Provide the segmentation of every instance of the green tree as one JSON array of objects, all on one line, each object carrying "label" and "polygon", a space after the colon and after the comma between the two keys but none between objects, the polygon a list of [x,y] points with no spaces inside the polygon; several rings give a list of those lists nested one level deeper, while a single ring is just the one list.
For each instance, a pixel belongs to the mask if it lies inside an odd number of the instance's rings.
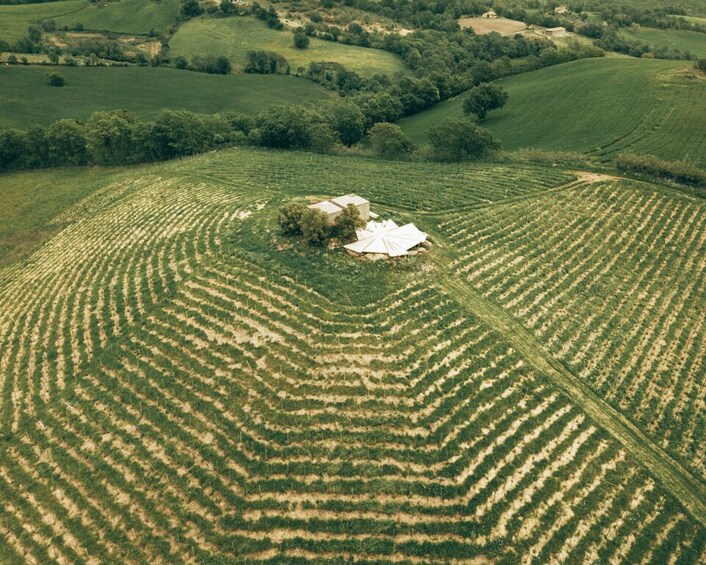
[{"label": "green tree", "polygon": [[465,114],[475,114],[480,120],[484,119],[489,111],[503,107],[507,101],[508,95],[506,91],[501,87],[490,84],[482,84],[471,89],[463,101],[463,110]]},{"label": "green tree", "polygon": [[302,31],[298,31],[294,33],[293,40],[294,47],[298,49],[305,49],[309,46],[310,40],[308,36]]},{"label": "green tree", "polygon": [[262,146],[277,148],[308,148],[312,145],[311,124],[311,116],[300,107],[286,106],[276,106],[257,115],[256,124],[259,133],[258,142]]},{"label": "green tree", "polygon": [[49,161],[53,166],[79,166],[88,164],[88,156],[87,143],[84,126],[75,120],[71,119],[64,119],[56,121],[46,129],[45,137],[48,149]]},{"label": "green tree", "polygon": [[211,139],[203,120],[195,114],[185,111],[164,110],[157,117],[152,124],[150,129],[149,140],[150,147],[156,158],[160,160],[164,160],[182,156],[193,155],[210,147]]},{"label": "green tree", "polygon": [[306,208],[302,214],[300,223],[301,227],[301,231],[305,241],[311,245],[320,246],[325,245],[331,236],[331,228],[327,221],[326,214],[321,211],[316,209]]},{"label": "green tree", "polygon": [[0,170],[9,170],[18,169],[23,167],[27,150],[27,137],[24,132],[17,130],[0,131]]},{"label": "green tree", "polygon": [[385,122],[374,124],[374,126],[369,130],[370,139],[374,150],[378,155],[389,158],[399,157],[410,153],[414,148],[414,144],[403,132],[398,125]]},{"label": "green tree", "polygon": [[185,0],[181,5],[180,10],[180,15],[186,19],[189,19],[201,15],[204,11],[200,4],[197,0]]},{"label": "green tree", "polygon": [[696,69],[702,72],[706,73],[706,58],[701,58],[696,61],[695,65],[694,65]]},{"label": "green tree", "polygon": [[363,138],[365,130],[365,117],[362,111],[356,104],[346,101],[338,101],[331,104],[322,111],[326,120],[337,134],[341,143],[347,146],[352,146]]},{"label": "green tree", "polygon": [[342,243],[349,243],[357,240],[356,228],[361,228],[365,226],[365,221],[361,218],[359,210],[354,205],[350,204],[335,218],[333,229],[333,235]]},{"label": "green tree", "polygon": [[426,132],[433,148],[440,157],[457,160],[482,158],[500,147],[500,143],[488,130],[479,127],[467,119],[447,118],[440,123],[430,128]]},{"label": "green tree", "polygon": [[134,162],[143,158],[141,145],[136,143],[136,134],[139,122],[135,114],[124,110],[106,111],[93,113],[86,124],[86,138],[88,151],[93,162],[106,165],[123,164]]},{"label": "green tree", "polygon": [[66,84],[63,76],[58,73],[53,72],[48,74],[48,79],[49,77],[48,84],[51,86],[58,87],[62,87]]},{"label": "green tree", "polygon": [[301,235],[302,231],[301,225],[302,217],[306,209],[302,204],[293,202],[283,205],[278,212],[277,221],[280,231],[284,235]]}]

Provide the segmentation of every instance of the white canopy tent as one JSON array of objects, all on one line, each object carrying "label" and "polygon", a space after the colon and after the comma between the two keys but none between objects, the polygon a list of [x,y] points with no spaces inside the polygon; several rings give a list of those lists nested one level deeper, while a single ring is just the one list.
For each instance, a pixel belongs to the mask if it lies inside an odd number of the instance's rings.
[{"label": "white canopy tent", "polygon": [[408,254],[408,250],[426,241],[427,234],[421,231],[412,223],[400,226],[391,220],[385,220],[381,222],[369,221],[365,228],[356,230],[358,241],[344,246],[345,248],[358,253],[371,253],[384,254],[394,257]]}]

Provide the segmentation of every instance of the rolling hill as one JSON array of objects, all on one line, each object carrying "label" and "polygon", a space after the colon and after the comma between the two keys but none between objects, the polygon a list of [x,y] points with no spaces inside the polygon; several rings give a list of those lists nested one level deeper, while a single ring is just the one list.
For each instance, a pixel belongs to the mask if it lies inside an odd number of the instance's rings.
[{"label": "rolling hill", "polygon": [[85,8],[87,3],[83,0],[59,0],[61,1],[34,4],[0,5],[0,38],[11,43],[21,38],[28,37],[27,28],[37,20],[55,18],[65,15],[68,19]]},{"label": "rolling hill", "polygon": [[130,34],[147,34],[150,30],[155,29],[164,33],[175,23],[179,14],[180,0],[121,0],[116,2],[99,3],[84,1],[80,10],[62,15],[54,18],[58,26],[68,25],[72,26],[80,22],[86,30],[107,31]]},{"label": "rolling hill", "polygon": [[[706,94],[706,80],[690,70],[691,63],[664,61],[609,58],[581,60],[498,81],[509,93],[508,104],[501,110],[490,114],[483,124],[502,140],[504,148],[511,150],[528,147],[548,150],[585,152],[607,161],[623,150],[656,155],[670,159],[687,159],[706,164],[706,106],[702,102]],[[419,143],[425,143],[425,130],[446,116],[462,116],[462,95],[398,123],[412,139]]]},{"label": "rolling hill", "polygon": [[215,113],[230,110],[253,114],[275,104],[314,102],[331,98],[333,94],[309,81],[289,76],[261,75],[214,75],[163,68],[139,67],[61,67],[60,71],[68,86],[55,88],[48,85],[47,74],[55,68],[43,66],[0,66],[0,79],[5,87],[0,97],[0,129],[23,128],[33,123],[48,124],[60,118],[69,117],[84,120],[97,110],[122,109],[131,110],[144,119],[154,118],[162,109],[182,109],[202,113]]},{"label": "rolling hill", "polygon": [[[520,562],[699,563],[706,559],[706,491],[704,413],[699,400],[704,383],[706,223],[706,202],[656,185],[533,165],[405,163],[239,148],[168,163],[124,169],[52,170],[58,182],[88,186],[86,198],[55,205],[47,226],[59,226],[41,245],[0,269],[0,497],[0,562],[88,562],[262,561],[271,563]],[[365,262],[338,250],[310,249],[276,234],[275,217],[280,204],[314,195],[325,197],[352,191],[368,197],[382,216],[414,221],[431,236],[429,252],[400,261]],[[18,199],[21,187],[47,182],[45,171],[2,176]],[[4,219],[21,223],[22,205]]]},{"label": "rolling hill", "polygon": [[621,35],[633,40],[646,44],[655,49],[666,48],[679,50],[683,53],[690,53],[696,58],[706,57],[706,34],[692,31],[670,29],[664,30],[646,27],[641,27],[638,29],[626,29],[621,31]]},{"label": "rolling hill", "polygon": [[183,56],[189,59],[195,55],[226,55],[235,65],[241,68],[245,65],[247,50],[263,50],[272,51],[285,56],[294,72],[300,67],[307,68],[310,62],[330,61],[339,63],[354,71],[366,76],[378,73],[391,74],[408,71],[400,58],[388,52],[377,49],[370,49],[312,38],[307,49],[296,49],[293,45],[293,34],[288,30],[278,31],[268,28],[264,22],[250,17],[239,17],[223,19],[198,19],[190,21],[181,26],[170,42],[172,56]]}]

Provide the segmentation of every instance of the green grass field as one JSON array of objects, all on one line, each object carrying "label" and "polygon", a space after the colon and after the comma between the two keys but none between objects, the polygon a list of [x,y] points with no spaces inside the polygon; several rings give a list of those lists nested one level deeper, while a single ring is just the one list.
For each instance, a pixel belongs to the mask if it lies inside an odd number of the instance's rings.
[{"label": "green grass field", "polygon": [[50,87],[47,82],[47,73],[54,71],[53,67],[0,66],[0,81],[4,86],[0,96],[0,128],[23,128],[32,123],[47,124],[60,118],[71,117],[86,120],[94,111],[110,109],[129,109],[145,119],[152,118],[165,108],[188,110],[201,113],[214,113],[231,110],[253,114],[274,104],[314,102],[330,98],[334,94],[306,80],[286,76],[244,75],[213,75],[163,68],[120,67],[116,68],[60,67],[59,72],[66,78],[67,86],[60,88]]},{"label": "green grass field", "polygon": [[647,27],[643,27],[639,29],[626,29],[621,31],[621,35],[633,40],[649,45],[653,49],[665,48],[678,49],[683,53],[688,52],[697,57],[706,57],[706,34],[696,32],[680,30],[663,30]]},{"label": "green grass field", "polygon": [[[704,387],[706,203],[656,186],[520,164],[412,164],[301,153],[234,149],[173,162],[118,170],[87,169],[50,171],[59,186],[80,184],[89,196],[72,206],[50,204],[46,223],[63,227],[37,249],[0,270],[0,562],[168,562],[365,563],[428,562],[700,563],[706,559],[705,417],[699,399]],[[328,196],[353,190],[371,199],[375,210],[400,222],[412,220],[431,235],[429,252],[399,261],[365,262],[336,249],[311,249],[277,235],[273,222],[280,204],[312,195]],[[18,203],[2,220],[22,226],[30,188],[38,206],[53,198],[47,172],[1,175],[0,190]]]},{"label": "green grass field", "polygon": [[190,21],[181,26],[170,42],[172,56],[182,55],[188,59],[195,55],[225,55],[236,65],[242,68],[248,50],[260,49],[277,52],[285,56],[294,72],[300,67],[307,68],[310,62],[327,61],[337,62],[363,75],[367,76],[378,73],[390,74],[407,71],[402,60],[390,53],[381,50],[364,48],[320,40],[312,38],[309,47],[303,50],[294,48],[292,32],[286,30],[278,31],[270,29],[262,22],[253,18],[242,17],[223,19],[199,19]]},{"label": "green grass field", "polygon": [[81,23],[86,30],[110,31],[119,33],[136,34],[145,34],[153,28],[165,33],[169,27],[176,22],[179,12],[180,0],[120,0],[116,2],[100,4],[84,2],[83,7],[80,11],[54,18],[59,26]]},{"label": "green grass field", "polygon": [[58,175],[56,171],[44,171],[0,177],[0,194],[3,204],[0,208],[0,265],[15,261],[33,251],[58,232],[63,226],[61,222],[53,222],[65,209],[75,204],[87,196],[102,183],[116,174],[112,171],[93,172],[91,176],[94,182],[85,183],[86,172],[79,169],[61,171]]},{"label": "green grass field", "polygon": [[87,6],[85,0],[61,0],[61,1],[36,4],[12,5],[0,5],[0,38],[11,43],[19,39],[27,36],[27,28],[35,21],[52,18],[57,19],[64,14],[68,20]]},{"label": "green grass field", "polygon": [[[545,150],[585,152],[606,160],[625,150],[655,155],[669,159],[685,158],[704,164],[706,159],[706,80],[696,77],[689,69],[692,63],[631,59],[593,59],[574,62],[497,81],[510,93],[506,108],[490,114],[483,124],[502,140],[504,148],[510,150],[531,147]],[[462,116],[462,95],[420,114],[402,120],[398,123],[412,139],[419,143],[425,143],[425,130],[447,116]]]}]

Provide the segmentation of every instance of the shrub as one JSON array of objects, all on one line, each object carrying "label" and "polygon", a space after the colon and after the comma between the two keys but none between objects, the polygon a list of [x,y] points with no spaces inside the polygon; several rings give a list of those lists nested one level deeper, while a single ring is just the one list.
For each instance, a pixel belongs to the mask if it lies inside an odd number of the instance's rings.
[{"label": "shrub", "polygon": [[623,153],[618,156],[615,161],[616,168],[620,171],[638,175],[668,179],[681,183],[699,187],[706,187],[706,170],[684,161],[666,161],[650,155],[639,155],[632,153]]},{"label": "shrub", "polygon": [[318,246],[324,245],[328,241],[331,236],[331,228],[328,224],[326,214],[319,210],[315,209],[306,208],[302,214],[300,223],[302,235],[307,243]]},{"label": "shrub", "polygon": [[439,124],[428,129],[427,134],[433,148],[438,156],[454,160],[477,159],[484,157],[500,147],[500,142],[487,130],[478,126],[466,119],[447,118]]},{"label": "shrub", "polygon": [[353,205],[349,204],[335,219],[333,230],[333,235],[342,243],[349,243],[357,239],[356,230],[365,226],[365,221],[361,218],[359,210]]},{"label": "shrub", "polygon": [[374,150],[378,155],[389,158],[399,157],[410,153],[414,148],[414,144],[403,132],[398,125],[385,122],[373,125],[369,132],[370,139]]},{"label": "shrub", "polygon": [[294,47],[298,49],[304,49],[309,46],[310,40],[308,36],[302,31],[297,31],[294,35],[293,39]]},{"label": "shrub", "polygon": [[702,72],[706,73],[706,58],[701,58],[696,61],[694,67],[698,70]]},{"label": "shrub", "polygon": [[63,76],[58,73],[51,73],[48,75],[49,79],[48,84],[55,87],[62,87],[66,84]]},{"label": "shrub", "polygon": [[302,231],[301,225],[302,217],[306,209],[302,204],[296,203],[288,203],[281,207],[278,212],[277,220],[280,230],[283,235],[301,235]]}]

